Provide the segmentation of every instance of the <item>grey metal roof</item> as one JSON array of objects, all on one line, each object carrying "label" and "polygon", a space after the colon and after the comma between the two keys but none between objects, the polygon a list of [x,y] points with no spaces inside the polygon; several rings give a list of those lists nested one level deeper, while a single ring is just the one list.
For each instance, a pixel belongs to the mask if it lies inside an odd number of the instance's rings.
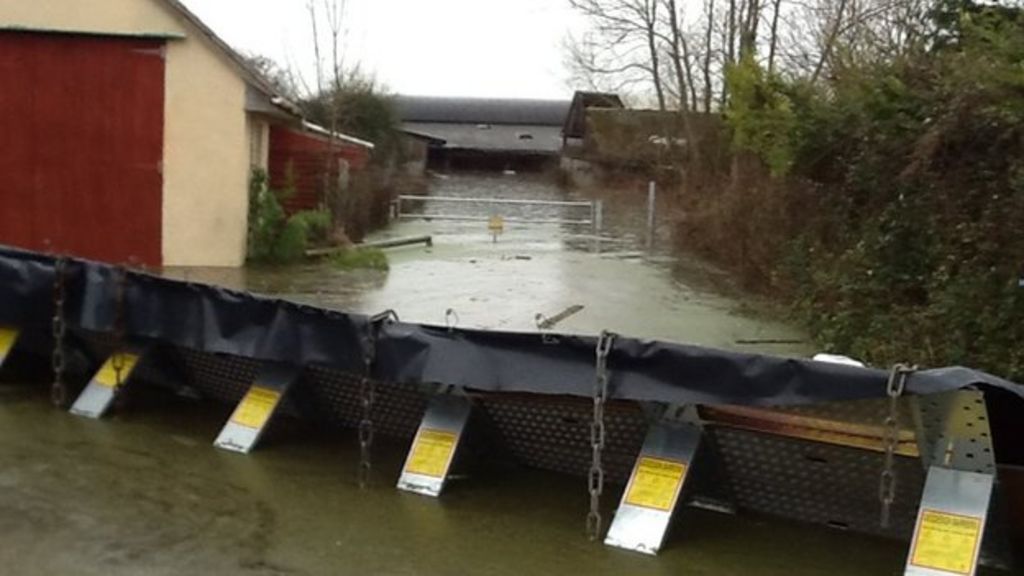
[{"label": "grey metal roof", "polygon": [[405,122],[401,125],[403,131],[429,137],[444,142],[444,148],[451,149],[540,154],[557,154],[562,147],[561,127],[546,125],[469,124]]},{"label": "grey metal roof", "polygon": [[435,123],[488,124],[517,124],[537,126],[562,126],[568,112],[571,102],[566,100],[491,99],[487,98],[434,97],[414,96],[396,96],[394,101],[398,117],[404,122]]}]

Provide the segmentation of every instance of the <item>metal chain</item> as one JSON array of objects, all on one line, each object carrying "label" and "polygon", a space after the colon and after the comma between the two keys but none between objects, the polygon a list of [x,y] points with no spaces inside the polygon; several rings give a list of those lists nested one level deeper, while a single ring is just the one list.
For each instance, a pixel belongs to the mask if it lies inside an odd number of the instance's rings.
[{"label": "metal chain", "polygon": [[888,412],[883,424],[884,463],[879,482],[879,499],[881,503],[880,524],[881,528],[889,528],[891,520],[891,508],[895,499],[897,479],[894,468],[895,453],[899,443],[899,400],[904,393],[907,379],[918,367],[898,363],[893,366],[888,379],[886,390],[889,399]]},{"label": "metal chain", "polygon": [[372,377],[373,368],[376,358],[376,350],[379,325],[388,320],[397,321],[398,317],[394,311],[388,310],[369,319],[364,360],[364,373],[361,379],[360,389],[362,410],[362,416],[358,426],[358,437],[360,448],[360,457],[358,475],[359,487],[366,488],[369,484],[372,466],[371,459],[371,452],[375,434],[372,416],[376,400],[376,384]]},{"label": "metal chain", "polygon": [[115,373],[115,383],[114,394],[120,394],[123,384],[123,375],[126,365],[126,360],[124,347],[125,327],[125,291],[127,280],[127,270],[123,267],[118,267],[116,272],[117,276],[115,282],[115,316],[113,328],[114,344],[111,363]]},{"label": "metal chain", "polygon": [[51,360],[54,378],[51,387],[51,401],[55,407],[62,408],[67,400],[67,391],[64,382],[64,374],[66,367],[65,347],[64,343],[66,332],[66,323],[64,313],[64,308],[66,296],[66,278],[67,258],[59,257],[55,261],[54,274],[55,272],[53,301],[54,307],[54,314],[52,320],[53,351]]},{"label": "metal chain", "polygon": [[600,511],[600,501],[604,485],[605,473],[602,462],[602,455],[606,440],[606,431],[604,417],[604,410],[608,395],[609,374],[607,368],[607,359],[612,347],[615,336],[608,332],[602,332],[598,340],[596,350],[596,373],[593,392],[593,418],[590,429],[592,460],[588,475],[588,487],[590,498],[590,508],[586,521],[586,529],[589,539],[593,541],[599,539],[602,529],[602,519]]},{"label": "metal chain", "polygon": [[[372,418],[373,407],[376,400],[375,384],[371,376],[375,343],[372,335],[368,339],[368,350],[364,357],[365,369],[360,385],[362,409],[362,417],[358,426],[358,437],[360,446],[359,479],[359,486],[364,489],[369,483],[371,469],[371,451],[374,438],[374,428]],[[371,335],[373,330],[371,326]]]}]

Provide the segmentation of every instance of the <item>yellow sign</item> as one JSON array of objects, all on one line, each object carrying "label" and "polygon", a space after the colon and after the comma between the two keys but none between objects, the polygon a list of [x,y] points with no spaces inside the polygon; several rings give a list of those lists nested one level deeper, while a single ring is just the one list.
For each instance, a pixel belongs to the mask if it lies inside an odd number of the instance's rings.
[{"label": "yellow sign", "polygon": [[0,328],[0,361],[7,356],[13,347],[18,336],[18,332],[12,329],[4,328]]},{"label": "yellow sign", "polygon": [[269,418],[280,399],[280,393],[275,390],[259,386],[252,386],[231,417],[231,421],[242,426],[257,429],[261,428]]},{"label": "yellow sign", "polygon": [[453,455],[457,439],[457,433],[442,430],[430,429],[423,429],[417,435],[405,468],[406,472],[437,478],[444,478]]},{"label": "yellow sign", "polygon": [[[125,383],[140,358],[136,355],[125,353],[118,353],[111,356],[101,368],[94,378],[95,383],[108,388],[112,388]],[[120,365],[120,375],[115,366]]]},{"label": "yellow sign", "polygon": [[910,565],[947,572],[953,574],[970,575],[974,568],[981,536],[982,518],[947,513],[935,510],[923,509],[919,524],[912,548]]},{"label": "yellow sign", "polygon": [[686,462],[651,457],[641,456],[638,461],[626,491],[625,503],[636,506],[644,507],[667,512],[672,510],[674,506],[689,467]]},{"label": "yellow sign", "polygon": [[493,233],[497,234],[503,232],[504,226],[504,221],[502,217],[495,215],[490,218],[489,223],[489,230]]}]

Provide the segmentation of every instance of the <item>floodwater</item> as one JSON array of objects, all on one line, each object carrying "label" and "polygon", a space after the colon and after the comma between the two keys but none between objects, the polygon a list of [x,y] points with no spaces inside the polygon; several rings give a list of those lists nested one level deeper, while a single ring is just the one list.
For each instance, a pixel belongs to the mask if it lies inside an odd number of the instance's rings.
[{"label": "floodwater", "polygon": [[[168,276],[211,282],[310,304],[369,314],[394,309],[403,320],[431,324],[519,331],[537,331],[537,317],[553,318],[568,310],[574,312],[549,328],[557,332],[595,334],[607,329],[624,335],[753,352],[804,356],[813,351],[800,330],[760,314],[760,304],[744,304],[721,293],[726,277],[693,258],[673,250],[671,221],[664,217],[656,220],[654,240],[648,249],[646,190],[608,191],[599,196],[565,192],[546,177],[460,174],[433,178],[429,194],[436,197],[536,199],[554,201],[603,201],[603,222],[599,232],[590,224],[521,224],[517,219],[580,222],[594,219],[589,207],[490,206],[483,204],[435,202],[407,202],[402,209],[428,218],[402,219],[367,240],[430,235],[434,246],[415,245],[388,250],[391,271],[337,270],[325,264],[243,270],[169,269]],[[487,217],[498,214],[509,220],[497,237],[490,233],[487,221],[451,221],[437,216]]]},{"label": "floodwater", "polygon": [[[512,467],[472,469],[438,500],[399,492],[394,487],[406,446],[377,443],[373,483],[363,490],[355,482],[358,454],[354,434],[323,436],[294,421],[281,421],[255,453],[245,456],[213,449],[211,443],[230,408],[165,396],[159,390],[135,390],[128,409],[101,421],[86,420],[49,408],[43,389],[0,384],[0,573],[18,575],[144,576],[194,574],[243,575],[360,575],[367,574],[516,576],[538,574],[748,576],[872,575],[900,573],[905,553],[903,545],[832,530],[758,518],[728,516],[689,508],[681,511],[675,528],[658,558],[608,548],[583,537],[587,499],[584,480],[546,472]],[[610,486],[604,500],[607,518],[622,489]]]},{"label": "floodwater", "polygon": [[[325,433],[288,418],[277,420],[257,451],[247,457],[214,449],[211,444],[232,407],[196,401],[151,388],[129,389],[128,407],[101,421],[84,420],[49,407],[43,386],[0,385],[0,574],[160,575],[201,574],[279,575],[622,574],[737,576],[871,575],[900,573],[906,550],[902,544],[780,521],[684,509],[660,556],[649,557],[589,543],[582,533],[588,500],[583,479],[496,462],[470,469],[439,500],[399,492],[394,487],[407,445],[380,439],[374,446],[374,483],[363,491],[354,482],[359,452],[354,432]],[[670,243],[664,225],[650,254],[646,249],[643,202],[608,196],[603,231],[582,224],[508,225],[495,243],[483,221],[407,220],[377,236],[433,235],[434,245],[389,250],[391,271],[339,271],[320,265],[285,270],[167,271],[170,275],[217,282],[305,302],[369,313],[394,307],[406,320],[444,324],[446,309],[453,309],[460,326],[536,331],[536,314],[564,317],[554,330],[589,333],[608,328],[628,335],[782,353],[803,353],[804,344],[747,346],[738,340],[802,340],[798,330],[744,311],[737,302],[716,293],[714,272],[661,249]],[[565,199],[564,192],[540,179],[459,176],[434,182],[434,195]],[[587,219],[571,209],[519,209],[507,218]],[[436,215],[479,214],[480,206],[427,206],[422,209]],[[607,519],[621,494],[622,486],[609,486],[603,501]]]}]

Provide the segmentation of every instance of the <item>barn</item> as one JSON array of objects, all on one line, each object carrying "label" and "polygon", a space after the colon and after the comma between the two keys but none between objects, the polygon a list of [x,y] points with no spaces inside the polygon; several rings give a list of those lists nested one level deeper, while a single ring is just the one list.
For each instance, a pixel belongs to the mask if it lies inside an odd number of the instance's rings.
[{"label": "barn", "polygon": [[[48,0],[44,2],[2,2],[0,8],[0,128],[5,140],[0,156],[0,243],[118,263],[134,262],[150,266],[241,266],[246,258],[249,177],[254,167],[266,169],[273,163],[272,149],[291,154],[288,142],[275,146],[274,139],[312,138],[313,146],[328,147],[318,129],[304,122],[297,108],[281,95],[178,0]],[[342,139],[347,155],[366,156],[372,144]]]},{"label": "barn", "polygon": [[403,132],[426,143],[428,151],[427,165],[432,169],[446,171],[453,169],[516,170],[539,170],[557,163],[562,144],[561,130],[570,106],[569,101],[486,98],[464,98],[413,96],[404,95],[396,98],[395,104]]}]

